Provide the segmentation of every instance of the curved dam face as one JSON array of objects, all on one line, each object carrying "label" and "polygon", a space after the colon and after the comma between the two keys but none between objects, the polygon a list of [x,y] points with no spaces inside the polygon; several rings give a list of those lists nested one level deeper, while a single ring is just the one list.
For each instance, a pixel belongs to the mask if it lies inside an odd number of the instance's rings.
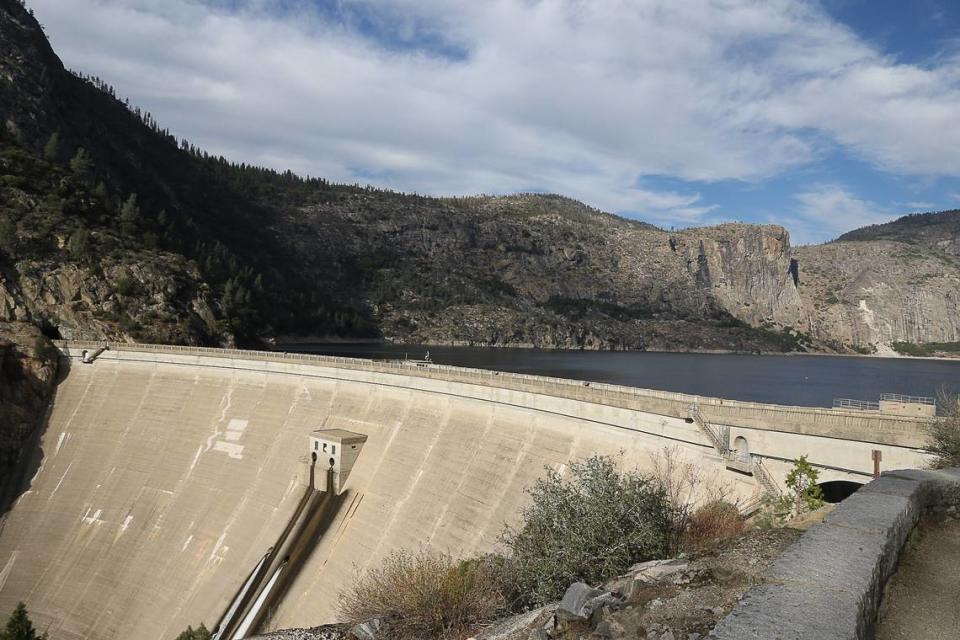
[{"label": "curved dam face", "polygon": [[[524,489],[542,475],[545,464],[558,468],[595,453],[624,454],[624,465],[646,468],[664,447],[676,446],[691,459],[702,462],[738,495],[747,498],[758,488],[752,477],[728,472],[701,429],[688,418],[689,396],[565,383],[556,388],[532,378],[450,370],[393,367],[341,360],[146,347],[106,351],[93,364],[82,364],[74,348],[42,439],[42,463],[30,486],[0,524],[0,611],[12,610],[18,600],[25,601],[37,627],[54,639],[173,638],[188,625],[213,624],[246,576],[281,532],[307,484],[308,436],[315,429],[345,429],[369,437],[347,482],[339,509],[268,626],[310,626],[335,620],[338,593],[357,573],[394,549],[429,546],[458,556],[492,550],[504,523],[515,519],[525,500]],[[771,448],[800,439],[828,442],[833,458],[854,460],[844,472],[856,474],[869,467],[868,451],[883,445],[886,468],[919,464],[917,421],[699,399],[706,418],[727,424]]]}]

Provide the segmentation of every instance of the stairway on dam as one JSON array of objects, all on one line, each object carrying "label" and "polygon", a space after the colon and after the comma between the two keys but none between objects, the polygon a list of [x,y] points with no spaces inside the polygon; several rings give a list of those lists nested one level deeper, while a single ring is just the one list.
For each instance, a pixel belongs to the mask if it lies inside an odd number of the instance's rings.
[{"label": "stairway on dam", "polygon": [[[51,639],[172,638],[189,624],[213,625],[293,515],[309,481],[307,438],[315,429],[345,429],[368,437],[364,449],[342,491],[339,507],[267,627],[312,626],[335,619],[338,592],[357,573],[395,549],[428,546],[460,556],[491,550],[505,522],[515,519],[529,487],[548,465],[557,469],[594,453],[623,454],[623,464],[646,469],[665,446],[674,446],[718,475],[746,500],[757,491],[754,479],[729,473],[707,438],[685,413],[691,398],[657,392],[622,403],[600,389],[569,388],[588,399],[565,398],[566,391],[524,381],[525,388],[510,388],[517,377],[474,383],[451,374],[386,369],[367,365],[159,349],[112,347],[90,364],[80,363],[80,350],[73,350],[41,442],[43,460],[30,486],[0,524],[0,611],[24,599],[38,628],[49,632]],[[879,444],[841,437],[855,429],[883,435],[890,465],[919,466],[917,420],[858,416],[831,410],[807,410],[805,422],[794,409],[699,401],[705,415],[772,447],[804,437],[809,444],[829,439],[828,463],[848,449],[857,455]],[[801,424],[784,433],[762,426],[767,415]],[[868,463],[843,473],[862,473]]]}]

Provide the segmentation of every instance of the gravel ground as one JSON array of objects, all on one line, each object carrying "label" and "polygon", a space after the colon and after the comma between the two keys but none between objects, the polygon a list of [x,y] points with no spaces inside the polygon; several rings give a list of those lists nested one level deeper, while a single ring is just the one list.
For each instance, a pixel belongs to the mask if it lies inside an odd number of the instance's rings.
[{"label": "gravel ground", "polygon": [[926,640],[956,640],[960,635],[960,521],[950,520],[943,522],[925,522],[911,540],[898,569],[889,584],[880,608],[877,640],[901,640],[922,638]]}]

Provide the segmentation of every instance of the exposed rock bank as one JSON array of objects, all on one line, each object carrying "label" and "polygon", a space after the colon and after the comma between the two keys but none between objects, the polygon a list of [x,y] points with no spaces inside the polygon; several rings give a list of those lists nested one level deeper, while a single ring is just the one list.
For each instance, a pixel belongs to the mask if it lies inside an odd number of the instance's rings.
[{"label": "exposed rock bank", "polygon": [[20,487],[28,457],[32,455],[33,447],[26,446],[42,423],[55,383],[58,362],[56,352],[40,331],[30,325],[19,323],[0,323],[0,513],[4,512],[10,499],[15,496]]}]

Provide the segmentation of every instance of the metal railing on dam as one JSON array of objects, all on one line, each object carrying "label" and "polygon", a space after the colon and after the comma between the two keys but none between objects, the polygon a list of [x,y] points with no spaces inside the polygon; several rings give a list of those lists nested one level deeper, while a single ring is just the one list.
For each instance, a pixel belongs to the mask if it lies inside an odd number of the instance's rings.
[{"label": "metal railing on dam", "polygon": [[[112,352],[136,352],[217,358],[234,361],[299,364],[364,371],[495,387],[677,417],[688,417],[688,407],[695,404],[710,423],[820,436],[907,447],[922,447],[926,439],[926,428],[935,418],[864,412],[845,407],[824,408],[768,404],[544,376],[408,361],[389,361],[298,353],[188,346],[123,343],[109,343]],[[89,341],[54,341],[58,347],[68,352],[101,348],[108,343]]]}]

